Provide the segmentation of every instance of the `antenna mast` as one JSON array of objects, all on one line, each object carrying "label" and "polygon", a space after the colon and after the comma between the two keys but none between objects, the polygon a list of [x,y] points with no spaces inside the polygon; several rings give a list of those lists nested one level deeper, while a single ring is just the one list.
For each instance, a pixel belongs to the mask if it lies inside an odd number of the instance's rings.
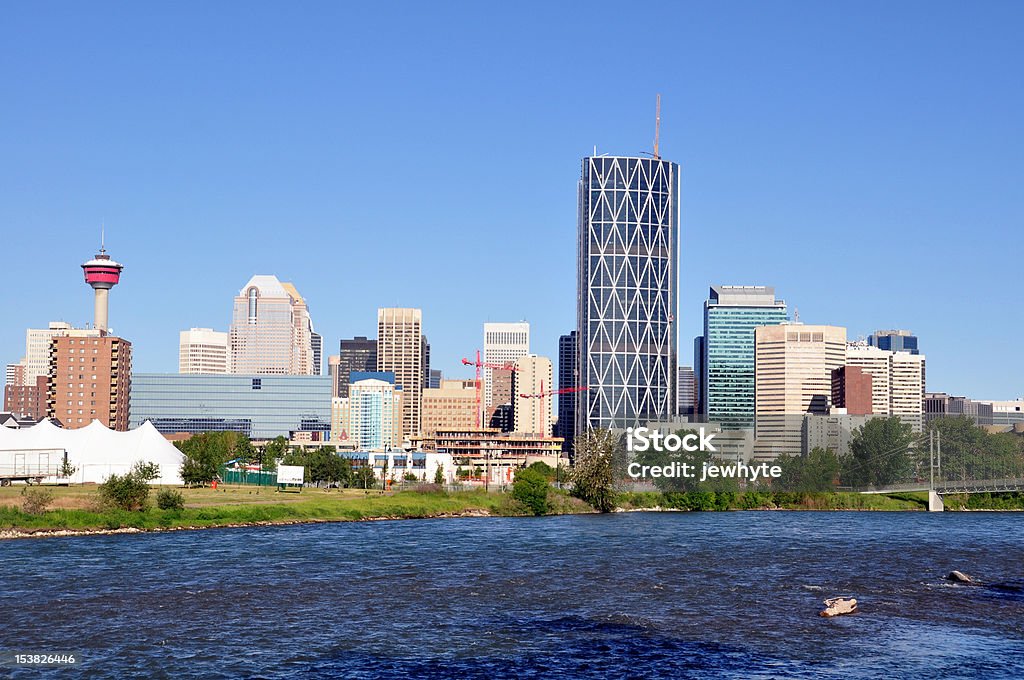
[{"label": "antenna mast", "polygon": [[654,159],[660,159],[659,147],[660,127],[660,93],[658,93],[656,102],[656,125],[654,143]]}]

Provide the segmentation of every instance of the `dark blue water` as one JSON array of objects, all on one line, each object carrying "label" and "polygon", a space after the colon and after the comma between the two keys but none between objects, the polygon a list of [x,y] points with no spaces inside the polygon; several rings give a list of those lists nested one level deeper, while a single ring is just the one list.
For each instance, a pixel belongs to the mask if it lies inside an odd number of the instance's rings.
[{"label": "dark blue water", "polygon": [[[1024,678],[1024,595],[1019,590],[1024,562],[1024,515],[989,513],[747,513],[637,513],[549,518],[497,518],[379,522],[9,541],[0,543],[0,650],[78,651],[81,671],[108,677],[408,677],[515,678],[653,677],[815,678],[822,677]],[[819,618],[822,598],[836,595],[857,596],[862,612],[834,619]],[[953,586],[942,578],[951,569],[961,569],[998,587]],[[14,670],[16,675],[33,678],[39,672]]]}]

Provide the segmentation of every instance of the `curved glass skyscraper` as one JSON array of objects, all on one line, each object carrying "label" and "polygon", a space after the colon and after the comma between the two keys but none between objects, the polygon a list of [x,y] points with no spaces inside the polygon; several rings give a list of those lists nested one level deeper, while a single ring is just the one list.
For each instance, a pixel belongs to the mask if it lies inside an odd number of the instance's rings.
[{"label": "curved glass skyscraper", "polygon": [[578,432],[594,427],[623,428],[652,421],[669,421],[674,413],[674,382],[676,374],[676,331],[679,221],[679,165],[657,158],[596,156],[583,159],[579,193],[577,335],[577,365],[580,384],[591,388],[578,394],[576,421]]}]

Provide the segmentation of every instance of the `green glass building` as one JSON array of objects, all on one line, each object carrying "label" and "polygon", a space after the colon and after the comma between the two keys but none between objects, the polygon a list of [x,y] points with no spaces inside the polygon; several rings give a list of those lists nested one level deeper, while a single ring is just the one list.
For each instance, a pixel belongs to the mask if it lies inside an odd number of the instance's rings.
[{"label": "green glass building", "polygon": [[702,354],[697,362],[702,373],[698,382],[701,412],[708,422],[721,423],[723,429],[753,428],[755,413],[755,328],[759,326],[776,325],[787,320],[786,303],[775,299],[774,287],[758,286],[713,286],[704,307],[704,335],[697,345]]}]

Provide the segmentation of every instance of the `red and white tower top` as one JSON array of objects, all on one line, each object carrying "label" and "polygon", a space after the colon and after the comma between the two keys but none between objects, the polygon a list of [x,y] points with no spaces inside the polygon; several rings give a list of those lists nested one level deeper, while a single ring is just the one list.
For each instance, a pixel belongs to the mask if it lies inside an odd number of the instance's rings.
[{"label": "red and white tower top", "polygon": [[95,327],[105,334],[107,330],[108,308],[108,299],[109,291],[114,285],[118,284],[123,265],[113,260],[107,255],[101,234],[101,247],[99,253],[91,260],[81,265],[84,271],[85,281],[95,290]]}]

